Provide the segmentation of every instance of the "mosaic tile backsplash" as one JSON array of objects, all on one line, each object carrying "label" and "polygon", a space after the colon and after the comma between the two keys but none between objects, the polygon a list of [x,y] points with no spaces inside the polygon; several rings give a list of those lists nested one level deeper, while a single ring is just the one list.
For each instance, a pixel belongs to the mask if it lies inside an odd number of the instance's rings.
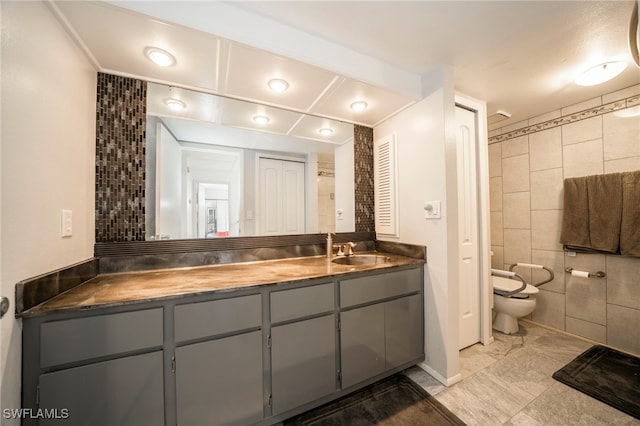
[{"label": "mosaic tile backsplash", "polygon": [[143,81],[98,72],[96,127],[96,242],[145,241],[145,158],[146,142],[145,137],[147,84]]},{"label": "mosaic tile backsplash", "polygon": [[354,146],[355,190],[355,232],[375,232],[374,199],[374,175],[373,152],[373,129],[364,126],[354,125]]}]

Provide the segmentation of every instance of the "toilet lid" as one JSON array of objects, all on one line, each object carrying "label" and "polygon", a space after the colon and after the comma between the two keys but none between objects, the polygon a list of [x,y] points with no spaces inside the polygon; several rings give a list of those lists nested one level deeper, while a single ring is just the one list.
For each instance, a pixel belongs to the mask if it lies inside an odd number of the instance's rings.
[{"label": "toilet lid", "polygon": [[[509,279],[504,277],[492,276],[493,288],[500,291],[507,292],[513,291],[518,289],[522,286],[522,282],[518,280]],[[539,293],[539,289],[537,287],[527,284],[526,288],[517,294],[521,294],[532,295]]]}]

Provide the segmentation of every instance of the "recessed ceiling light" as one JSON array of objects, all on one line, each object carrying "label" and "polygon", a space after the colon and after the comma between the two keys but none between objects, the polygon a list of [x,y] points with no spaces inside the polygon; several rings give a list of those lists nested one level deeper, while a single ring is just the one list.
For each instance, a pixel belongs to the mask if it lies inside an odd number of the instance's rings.
[{"label": "recessed ceiling light", "polygon": [[333,129],[326,127],[318,130],[319,133],[323,136],[329,136],[333,133]]},{"label": "recessed ceiling light", "polygon": [[269,117],[262,115],[257,115],[253,117],[253,121],[258,124],[260,125],[264,125],[268,123],[269,123],[270,120]]},{"label": "recessed ceiling light", "polygon": [[627,63],[622,61],[617,61],[615,62],[609,62],[600,64],[590,68],[583,72],[575,79],[575,83],[582,86],[591,86],[603,83],[612,79],[618,75],[627,67]]},{"label": "recessed ceiling light", "polygon": [[159,66],[164,67],[172,66],[176,64],[176,60],[174,56],[165,50],[155,47],[147,47],[144,52],[147,57],[153,62]]},{"label": "recessed ceiling light", "polygon": [[164,102],[171,110],[176,111],[180,111],[186,108],[186,104],[182,101],[177,99],[169,98],[171,99],[166,99]]},{"label": "recessed ceiling light", "polygon": [[353,111],[358,112],[364,111],[367,107],[368,105],[365,101],[359,100],[361,101],[355,101],[352,103],[351,103],[350,107]]},{"label": "recessed ceiling light", "polygon": [[268,82],[269,87],[274,91],[280,93],[284,92],[289,88],[289,84],[286,80],[277,78],[273,79]]}]

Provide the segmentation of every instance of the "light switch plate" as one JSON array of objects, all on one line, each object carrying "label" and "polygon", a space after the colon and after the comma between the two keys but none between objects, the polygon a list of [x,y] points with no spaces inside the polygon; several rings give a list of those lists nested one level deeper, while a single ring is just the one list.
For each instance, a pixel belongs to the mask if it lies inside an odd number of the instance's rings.
[{"label": "light switch plate", "polygon": [[61,231],[61,236],[64,238],[73,236],[72,235],[72,211],[70,210],[62,210]]},{"label": "light switch plate", "polygon": [[441,201],[426,201],[424,204],[425,218],[428,219],[441,219]]}]

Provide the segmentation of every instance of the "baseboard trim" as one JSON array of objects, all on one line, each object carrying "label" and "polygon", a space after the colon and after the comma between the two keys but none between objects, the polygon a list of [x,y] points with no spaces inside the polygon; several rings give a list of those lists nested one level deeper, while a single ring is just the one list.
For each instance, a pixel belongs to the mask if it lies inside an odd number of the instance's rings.
[{"label": "baseboard trim", "polygon": [[416,365],[425,371],[441,383],[447,387],[459,382],[462,378],[460,373],[457,374],[449,378],[446,378],[436,371],[431,367],[423,362]]}]

